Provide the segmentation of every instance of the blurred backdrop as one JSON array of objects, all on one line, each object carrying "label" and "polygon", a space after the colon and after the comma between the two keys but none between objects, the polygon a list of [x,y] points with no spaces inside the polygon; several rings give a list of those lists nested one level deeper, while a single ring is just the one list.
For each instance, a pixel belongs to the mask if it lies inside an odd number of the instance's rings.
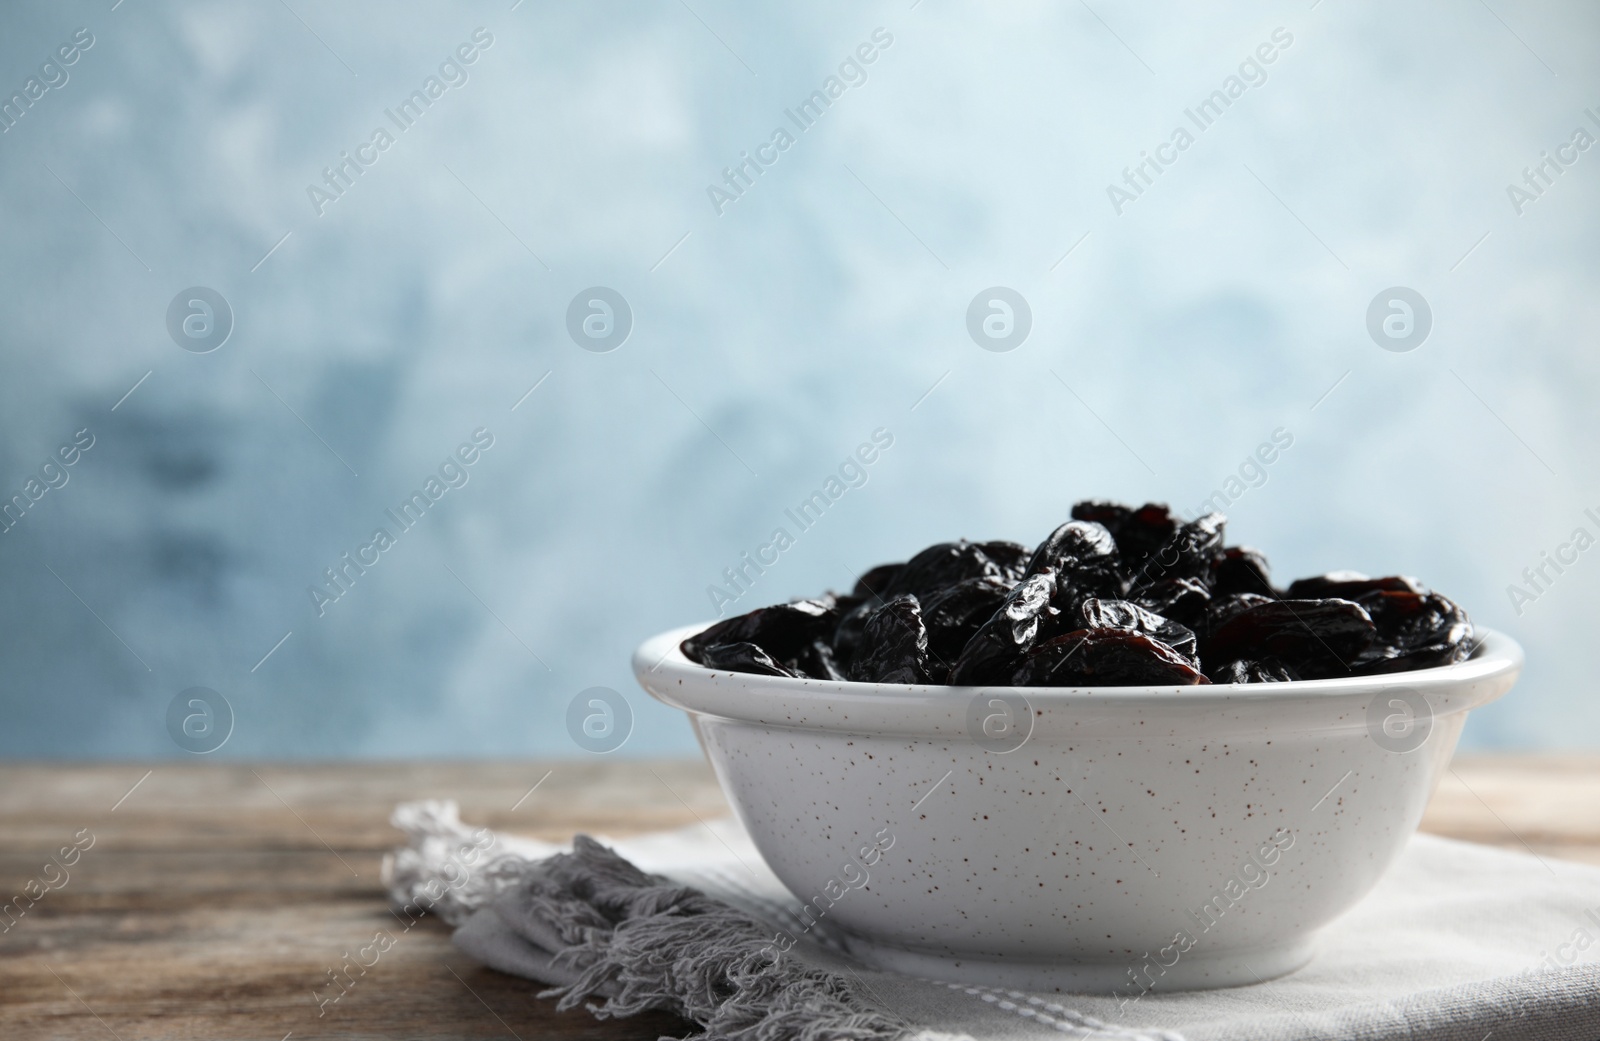
[{"label": "blurred backdrop", "polygon": [[[715,0],[567,4],[522,0],[454,4],[65,0],[6,9],[0,34],[0,392],[0,755],[58,757],[188,756],[232,715],[221,757],[590,755],[567,732],[567,705],[597,685],[627,698],[634,726],[616,755],[696,754],[687,723],[632,684],[628,654],[655,631],[853,582],[856,571],[953,536],[1037,541],[1082,497],[1167,501],[1187,515],[1222,494],[1233,540],[1265,549],[1280,580],[1337,567],[1415,574],[1527,647],[1524,682],[1468,725],[1469,748],[1600,745],[1593,630],[1600,592],[1597,394],[1599,390],[1600,11],[1581,1],[1384,4],[1317,2],[983,4],[942,0],[762,6]],[[782,526],[795,537],[773,564],[728,581]],[[817,491],[827,506],[804,532],[784,517]],[[841,466],[877,433],[871,466]]]}]

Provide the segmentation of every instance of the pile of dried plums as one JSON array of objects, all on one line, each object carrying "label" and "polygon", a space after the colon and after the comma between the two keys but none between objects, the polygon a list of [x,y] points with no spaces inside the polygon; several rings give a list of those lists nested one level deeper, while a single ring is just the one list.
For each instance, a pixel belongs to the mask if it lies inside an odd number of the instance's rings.
[{"label": "pile of dried plums", "polygon": [[766,675],[903,684],[1078,686],[1270,682],[1390,673],[1451,664],[1469,655],[1473,626],[1458,605],[1407,577],[1370,578],[1354,572],[1335,572],[1273,587],[1265,558],[1253,549],[1224,546],[1224,516],[1214,513],[1183,523],[1163,505],[1127,506],[1093,501],[1077,504],[1065,522],[1033,550],[1007,541],[939,543],[903,563],[881,565],[865,573],[848,596],[830,595],[767,607],[718,622],[680,644],[687,658],[709,668]]}]

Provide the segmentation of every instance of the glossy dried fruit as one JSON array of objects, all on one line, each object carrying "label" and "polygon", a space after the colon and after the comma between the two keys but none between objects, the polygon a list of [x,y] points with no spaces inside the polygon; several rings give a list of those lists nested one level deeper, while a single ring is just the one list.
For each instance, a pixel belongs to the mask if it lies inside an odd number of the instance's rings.
[{"label": "glossy dried fruit", "polygon": [[683,641],[680,646],[684,654],[691,660],[704,664],[704,649],[713,644],[751,643],[760,647],[775,659],[781,660],[796,657],[815,640],[830,640],[839,620],[837,606],[832,597],[801,600],[762,608],[718,622]]},{"label": "glossy dried fruit", "polygon": [[852,610],[867,598],[854,595],[840,595],[829,593],[822,598],[822,602],[831,604],[835,613],[835,618],[841,618],[847,613]]},{"label": "glossy dried fruit", "polygon": [[762,648],[751,642],[715,643],[700,647],[699,663],[710,669],[774,676],[796,677],[798,673],[777,662]]},{"label": "glossy dried fruit", "polygon": [[1017,686],[1082,686],[1185,685],[1204,684],[1210,681],[1189,660],[1165,643],[1129,629],[1117,628],[1095,628],[1080,630],[1053,638],[1034,649],[1014,671],[1012,679]]},{"label": "glossy dried fruit", "polygon": [[1061,614],[1075,619],[1084,600],[1091,598],[1117,598],[1123,595],[1128,582],[1117,552],[1117,544],[1107,529],[1095,522],[1072,520],[1058,527],[1036,548],[1027,565],[1027,572],[1034,575],[1046,569],[1055,571],[1057,587],[1051,604]]},{"label": "glossy dried fruit", "polygon": [[848,668],[849,679],[860,682],[907,684],[922,684],[930,682],[928,666],[928,637],[918,600],[913,594],[904,594],[889,601],[873,611],[865,626],[861,649]]},{"label": "glossy dried fruit", "polygon": [[[1122,504],[1088,501],[1074,505],[1071,518],[1032,549],[1004,540],[940,542],[902,563],[881,564],[861,575],[851,594],[785,603],[722,621],[681,642],[684,655],[709,667],[830,680],[991,685],[1054,680],[1064,683],[1201,682],[1183,668],[1226,683],[1260,683],[1406,671],[1452,664],[1473,651],[1473,626],[1459,606],[1408,578],[1339,571],[1299,579],[1283,590],[1273,588],[1265,556],[1251,548],[1224,545],[1225,518],[1213,513],[1182,524],[1160,503],[1132,509]],[[1060,641],[1079,634],[1078,652]]]},{"label": "glossy dried fruit", "polygon": [[1176,578],[1189,578],[1209,587],[1216,566],[1222,558],[1224,533],[1226,519],[1220,513],[1209,513],[1178,527],[1168,539],[1144,561],[1133,578],[1131,594],[1136,599],[1143,588],[1155,583]]},{"label": "glossy dried fruit", "polygon": [[1274,597],[1251,593],[1240,593],[1212,598],[1207,611],[1206,631],[1213,631],[1236,614],[1249,607],[1272,602]]},{"label": "glossy dried fruit", "polygon": [[875,597],[867,597],[841,616],[831,639],[831,646],[837,662],[848,674],[849,665],[859,650],[866,625],[872,614],[884,601]]},{"label": "glossy dried fruit", "polygon": [[1109,531],[1102,525],[1089,521],[1072,520],[1060,525],[1036,547],[1025,569],[1025,574],[1031,576],[1050,570],[1059,573],[1088,568],[1094,568],[1114,564],[1117,553],[1117,544]]},{"label": "glossy dried fruit", "polygon": [[1197,637],[1192,629],[1129,601],[1100,599],[1089,599],[1081,606],[1080,615],[1085,629],[1124,629],[1148,635],[1173,649],[1195,666],[1199,666]]},{"label": "glossy dried fruit", "polygon": [[1004,579],[992,576],[965,580],[945,588],[930,596],[923,604],[923,619],[928,631],[930,657],[948,672],[968,642],[981,626],[999,610],[1013,586]]},{"label": "glossy dried fruit", "polygon": [[883,595],[887,598],[909,593],[921,597],[939,589],[970,578],[1001,575],[1001,568],[976,544],[960,540],[956,542],[938,543],[925,549],[909,560],[890,583],[888,589]]},{"label": "glossy dried fruit", "polygon": [[1378,591],[1359,596],[1358,601],[1371,615],[1377,631],[1376,644],[1356,663],[1356,671],[1365,674],[1397,672],[1448,665],[1466,658],[1472,648],[1473,629],[1463,610],[1440,594],[1403,591]]},{"label": "glossy dried fruit", "polygon": [[1091,599],[1122,599],[1126,596],[1127,583],[1119,568],[1112,566],[1099,566],[1076,569],[1057,574],[1057,592],[1052,604],[1057,610],[1070,616],[1076,616],[1085,601]]},{"label": "glossy dried fruit", "polygon": [[1234,616],[1249,607],[1272,602],[1274,598],[1256,594],[1242,593],[1213,598],[1208,605],[1204,620],[1195,630],[1200,642],[1202,660],[1209,663],[1217,659],[1210,645],[1211,636],[1226,622]]},{"label": "glossy dried fruit", "polygon": [[1213,669],[1209,676],[1213,683],[1242,683],[1287,682],[1302,678],[1278,658],[1270,657],[1261,660],[1237,660]]},{"label": "glossy dried fruit", "polygon": [[[1228,547],[1223,550],[1222,556],[1217,564],[1211,590],[1213,597],[1245,593],[1275,597],[1276,593],[1270,582],[1268,563],[1264,555],[1249,547]],[[1315,594],[1311,597],[1344,595],[1335,593]]]},{"label": "glossy dried fruit", "polygon": [[1165,504],[1148,503],[1136,510],[1116,503],[1085,501],[1075,505],[1070,513],[1073,519],[1099,522],[1111,532],[1127,569],[1131,573],[1137,571],[1149,557],[1165,544],[1177,530],[1178,522]]},{"label": "glossy dried fruit", "polygon": [[1129,599],[1164,617],[1177,621],[1194,630],[1204,625],[1212,595],[1202,581],[1190,578],[1171,578],[1154,582],[1128,594]]},{"label": "glossy dried fruit", "polygon": [[1026,547],[1018,543],[1004,540],[994,540],[978,544],[985,554],[1000,570],[1000,577],[1013,584],[1025,577],[1027,565],[1032,552]]},{"label": "glossy dried fruit", "polygon": [[1279,600],[1248,607],[1234,615],[1211,635],[1207,648],[1215,666],[1234,661],[1275,656],[1292,668],[1303,678],[1312,679],[1350,675],[1357,660],[1376,640],[1376,629],[1368,612],[1353,601],[1333,598],[1314,600]]},{"label": "glossy dried fruit", "polygon": [[1390,576],[1378,578],[1371,578],[1359,572],[1345,570],[1295,580],[1285,591],[1285,597],[1296,599],[1317,599],[1333,597],[1353,600],[1362,595],[1373,592],[1387,591],[1421,593],[1426,590],[1415,580],[1406,576]]},{"label": "glossy dried fruit", "polygon": [[800,675],[818,679],[841,681],[847,678],[837,664],[832,648],[828,643],[818,640],[813,643],[794,659],[783,663],[790,670]]},{"label": "glossy dried fruit", "polygon": [[950,673],[949,683],[960,685],[1005,684],[1026,652],[1031,649],[1039,632],[1041,621],[1047,617],[1056,587],[1054,571],[1048,571],[1027,577],[1008,593],[1001,606],[978,630],[966,644]]},{"label": "glossy dried fruit", "polygon": [[856,583],[852,591],[853,596],[861,599],[884,598],[893,582],[906,565],[903,563],[889,563],[876,566],[863,573]]}]

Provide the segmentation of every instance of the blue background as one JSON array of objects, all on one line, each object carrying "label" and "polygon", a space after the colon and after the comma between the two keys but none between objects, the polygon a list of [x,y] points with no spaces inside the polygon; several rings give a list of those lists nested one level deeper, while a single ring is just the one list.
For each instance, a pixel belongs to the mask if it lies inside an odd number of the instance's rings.
[{"label": "blue background", "polygon": [[[851,583],[855,571],[952,536],[1037,541],[1084,496],[1198,505],[1279,427],[1294,442],[1229,509],[1231,539],[1267,550],[1280,580],[1337,567],[1416,574],[1526,645],[1530,662],[1518,690],[1468,724],[1474,747],[1568,747],[1600,744],[1594,661],[1600,549],[1587,551],[1519,614],[1506,591],[1595,509],[1600,149],[1587,151],[1519,214],[1506,187],[1600,112],[1600,12],[1584,3],[1350,5],[1344,3],[1116,4],[836,3],[756,10],[735,3],[227,4],[72,1],[5,12],[0,90],[18,90],[80,26],[96,41],[0,140],[0,494],[9,498],[75,430],[92,429],[96,445],[0,541],[0,755],[59,757],[185,756],[166,731],[167,703],[195,684],[222,692],[237,718],[221,757],[583,755],[564,726],[568,701],[595,684],[626,693],[637,725],[618,755],[695,753],[687,723],[633,686],[627,656],[648,634],[711,616],[707,591],[880,426],[894,444],[740,600],[737,609]],[[479,427],[495,439],[468,475],[319,618],[307,591]],[[318,216],[306,191],[481,26],[494,37],[467,73]],[[741,197],[718,212],[706,192],[881,26],[893,44]],[[1294,38],[1252,86],[1119,216],[1106,192],[1280,26]],[[207,355],[180,350],[166,328],[168,302],[190,285],[217,289],[235,311],[230,339]],[[567,332],[567,304],[589,286],[614,287],[633,308],[631,336],[609,354],[581,350]],[[1030,337],[1007,354],[980,350],[966,331],[967,304],[989,286],[1014,287],[1033,310]],[[1367,305],[1389,286],[1415,287],[1432,306],[1432,333],[1416,351],[1383,351],[1366,331]]]}]

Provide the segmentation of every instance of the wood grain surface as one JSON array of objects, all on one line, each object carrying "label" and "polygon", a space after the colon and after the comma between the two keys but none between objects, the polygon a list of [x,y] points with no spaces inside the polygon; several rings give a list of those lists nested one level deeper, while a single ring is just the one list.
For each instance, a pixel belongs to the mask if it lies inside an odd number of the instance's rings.
[{"label": "wood grain surface", "polygon": [[[379,881],[381,857],[400,840],[386,821],[395,802],[428,796],[457,799],[464,819],[507,831],[561,841],[579,830],[616,836],[695,823],[727,812],[710,771],[699,762],[561,762],[257,765],[180,763],[0,766],[0,902],[21,911],[30,892],[40,894],[21,917],[0,917],[0,1036],[8,1041],[177,1039],[456,1038],[655,1038],[691,1030],[669,1015],[602,1023],[581,1010],[558,1015],[530,984],[478,966],[450,945],[446,926],[425,918],[408,930],[389,912]],[[1600,757],[1481,757],[1458,759],[1429,806],[1423,829],[1464,839],[1600,865]],[[364,947],[376,963],[341,988],[328,976]],[[82,852],[63,872],[50,857],[77,843]],[[383,951],[371,946],[381,930],[392,938]]]}]

